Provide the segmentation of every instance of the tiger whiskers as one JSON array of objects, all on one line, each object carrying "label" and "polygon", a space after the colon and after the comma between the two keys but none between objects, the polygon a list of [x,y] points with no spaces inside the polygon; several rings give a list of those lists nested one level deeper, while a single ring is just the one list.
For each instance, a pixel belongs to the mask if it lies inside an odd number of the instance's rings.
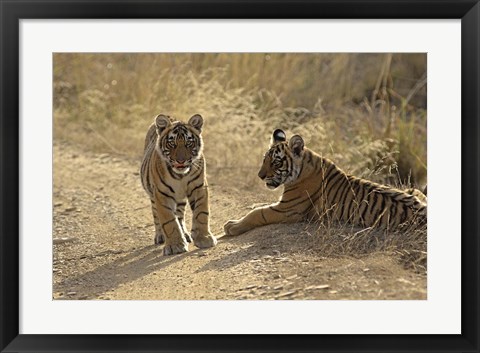
[{"label": "tiger whiskers", "polygon": [[192,162],[191,166],[190,164],[191,171],[195,172],[201,169],[202,168],[202,164],[200,160],[195,160],[197,161]]}]

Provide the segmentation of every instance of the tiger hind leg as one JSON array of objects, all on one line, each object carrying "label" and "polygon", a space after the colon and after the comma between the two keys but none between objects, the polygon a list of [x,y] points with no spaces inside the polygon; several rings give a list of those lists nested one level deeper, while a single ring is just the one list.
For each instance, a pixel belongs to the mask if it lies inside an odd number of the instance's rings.
[{"label": "tiger hind leg", "polygon": [[[426,204],[427,202],[427,198],[426,193],[423,192],[415,188],[408,188],[410,189],[405,189],[404,191],[409,194],[415,196],[422,202]],[[426,186],[424,191],[426,192]]]}]

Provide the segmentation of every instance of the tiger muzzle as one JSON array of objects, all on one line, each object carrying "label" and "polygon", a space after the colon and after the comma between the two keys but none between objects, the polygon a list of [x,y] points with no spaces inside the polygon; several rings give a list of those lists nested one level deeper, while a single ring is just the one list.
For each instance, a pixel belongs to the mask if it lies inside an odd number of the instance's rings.
[{"label": "tiger muzzle", "polygon": [[258,173],[258,177],[263,180],[267,177],[268,171],[265,163],[263,163],[261,168],[260,169]]},{"label": "tiger muzzle", "polygon": [[261,169],[258,174],[258,177],[263,180],[266,178],[266,172]]},{"label": "tiger muzzle", "polygon": [[175,152],[172,157],[173,165],[176,168],[182,169],[187,167],[186,162],[190,160],[187,148],[182,145],[180,145]]}]

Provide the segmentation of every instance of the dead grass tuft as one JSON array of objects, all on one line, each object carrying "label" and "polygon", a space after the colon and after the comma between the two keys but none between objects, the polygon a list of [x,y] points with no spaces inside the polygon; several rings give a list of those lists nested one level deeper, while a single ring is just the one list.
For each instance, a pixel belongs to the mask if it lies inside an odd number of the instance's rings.
[{"label": "dead grass tuft", "polygon": [[394,256],[405,268],[414,270],[416,272],[425,274],[427,270],[427,229],[425,225],[421,226],[410,226],[406,229],[390,232],[367,228],[365,229],[348,225],[341,225],[337,223],[319,222],[312,222],[305,226],[304,232],[308,238],[309,248],[313,253],[320,254],[326,258],[345,257],[361,258],[374,253],[386,253]]}]

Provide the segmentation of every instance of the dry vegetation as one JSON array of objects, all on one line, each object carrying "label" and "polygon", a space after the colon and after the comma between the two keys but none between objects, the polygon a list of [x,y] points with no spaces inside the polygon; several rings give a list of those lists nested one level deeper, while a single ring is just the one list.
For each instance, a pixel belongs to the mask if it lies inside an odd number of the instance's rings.
[{"label": "dry vegetation", "polygon": [[[264,195],[264,187],[256,176],[262,156],[268,144],[271,132],[276,128],[303,135],[308,147],[330,158],[348,172],[377,181],[401,187],[423,187],[426,183],[427,169],[426,136],[426,54],[54,54],[54,136],[57,141],[67,141],[91,152],[115,154],[138,162],[141,157],[145,131],[157,113],[164,113],[185,120],[196,112],[205,117],[204,140],[210,184],[225,183],[239,191],[247,189]],[[379,251],[398,255],[404,264],[422,272],[426,267],[426,230],[404,231],[401,237],[394,234],[384,235],[347,228],[306,225],[304,230],[311,241],[312,246],[324,256],[361,256]]]},{"label": "dry vegetation", "polygon": [[412,182],[420,186],[426,182],[426,55],[420,54],[264,54],[55,54],[54,77],[55,138],[71,140],[97,151],[113,152],[139,158],[142,152],[144,134],[154,115],[161,112],[186,119],[194,113],[203,114],[207,124],[204,132],[205,150],[210,168],[221,167],[224,173],[239,174],[239,168],[250,169],[245,176],[253,175],[274,128],[282,128],[289,132],[303,135],[309,147],[331,158],[341,166],[354,174],[392,183],[408,184]]}]

